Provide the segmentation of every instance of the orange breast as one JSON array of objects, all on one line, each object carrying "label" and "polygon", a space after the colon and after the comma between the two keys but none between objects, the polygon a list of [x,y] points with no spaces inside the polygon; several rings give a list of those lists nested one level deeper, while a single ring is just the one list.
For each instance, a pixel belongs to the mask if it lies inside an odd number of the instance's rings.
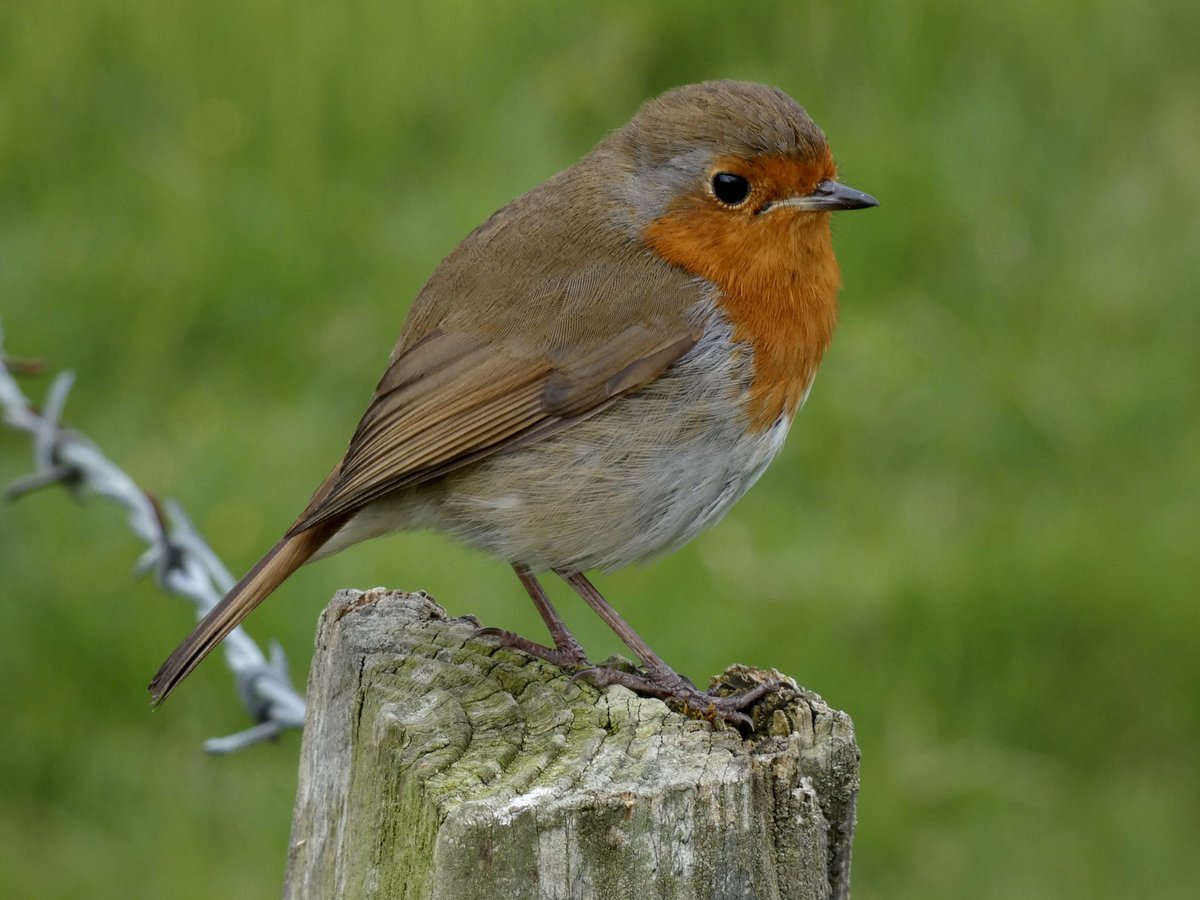
[{"label": "orange breast", "polygon": [[697,198],[667,212],[645,229],[646,242],[663,258],[709,280],[721,289],[720,305],[734,326],[733,338],[752,347],[755,374],[746,404],[750,425],[756,431],[770,427],[782,414],[794,415],[831,340],[836,321],[840,273],[832,249],[827,213],[812,213],[784,208],[756,214],[723,209]]}]

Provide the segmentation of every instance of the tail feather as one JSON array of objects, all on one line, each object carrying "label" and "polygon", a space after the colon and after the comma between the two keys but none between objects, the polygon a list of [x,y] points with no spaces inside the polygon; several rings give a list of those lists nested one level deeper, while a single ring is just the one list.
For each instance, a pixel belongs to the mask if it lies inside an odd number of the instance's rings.
[{"label": "tail feather", "polygon": [[246,616],[319,549],[340,527],[342,521],[330,521],[280,540],[226,595],[198,624],[192,632],[167,658],[148,685],[154,707],[160,705],[171,692]]}]

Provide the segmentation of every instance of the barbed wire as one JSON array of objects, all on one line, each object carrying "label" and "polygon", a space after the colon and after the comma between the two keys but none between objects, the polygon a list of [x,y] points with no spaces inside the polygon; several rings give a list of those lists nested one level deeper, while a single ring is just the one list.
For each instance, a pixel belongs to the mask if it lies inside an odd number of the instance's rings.
[{"label": "barbed wire", "polygon": [[[9,359],[3,354],[3,330],[0,326],[0,407],[5,425],[32,436],[34,471],[11,484],[3,493],[11,501],[40,488],[60,483],[78,499],[89,493],[114,501],[126,509],[129,529],[149,546],[134,567],[138,576],[152,573],[163,590],[192,601],[200,618],[213,608],[236,581],[175,501],[162,501],[140,488],[87,437],[61,424],[67,397],[75,379],[68,370],[53,378],[41,409],[33,405],[22,392],[12,373],[41,374],[40,362]],[[303,727],[305,701],[292,686],[284,653],[278,642],[271,642],[269,658],[239,626],[223,642],[225,660],[234,674],[238,696],[257,725],[235,734],[206,741],[203,748],[210,753],[225,754],[274,737],[286,730]]]}]

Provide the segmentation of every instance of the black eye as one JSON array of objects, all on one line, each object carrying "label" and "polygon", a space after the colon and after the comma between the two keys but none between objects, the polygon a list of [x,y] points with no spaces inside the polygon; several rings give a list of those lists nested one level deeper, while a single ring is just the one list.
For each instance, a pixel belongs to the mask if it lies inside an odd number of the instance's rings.
[{"label": "black eye", "polygon": [[712,177],[712,190],[717,199],[730,206],[737,206],[745,200],[750,192],[750,185],[747,179],[739,175],[725,172],[719,172]]}]

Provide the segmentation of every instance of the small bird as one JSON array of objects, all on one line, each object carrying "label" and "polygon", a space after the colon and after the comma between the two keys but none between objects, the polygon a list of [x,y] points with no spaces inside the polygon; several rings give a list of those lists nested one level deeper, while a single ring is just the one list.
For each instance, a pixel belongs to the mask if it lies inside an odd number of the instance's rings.
[{"label": "small bird", "polygon": [[[841,184],[825,136],[800,105],[779,89],[748,82],[712,81],[677,88],[645,103],[630,122],[604,139],[580,161],[514,200],[477,227],[442,261],[417,296],[377,389],[344,454],[289,530],[233,588],[166,660],[148,687],[157,706],[233,628],[302,564],[389,532],[431,528],[508,561],[548,626],[552,647],[498,629],[483,629],[506,644],[585,675],[599,685],[620,684],[699,714],[746,722],[742,710],[763,691],[723,698],[701,691],[672,669],[633,631],[583,575],[589,569],[612,570],[674,550],[723,517],[776,456],[835,331],[840,273],[831,245],[830,212],[877,206],[875,198]],[[564,579],[608,624],[642,663],[637,672],[593,666],[552,605],[536,576],[549,571]]]}]

